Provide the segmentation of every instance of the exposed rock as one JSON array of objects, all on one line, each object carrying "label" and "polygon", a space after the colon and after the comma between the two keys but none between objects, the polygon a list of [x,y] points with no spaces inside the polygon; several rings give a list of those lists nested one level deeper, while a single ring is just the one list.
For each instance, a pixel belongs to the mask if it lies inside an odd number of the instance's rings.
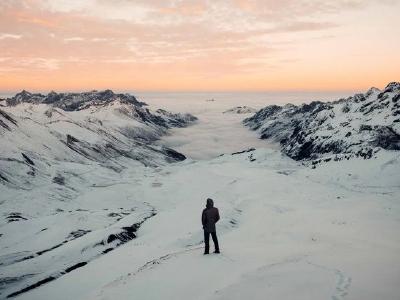
[{"label": "exposed rock", "polygon": [[377,126],[379,127],[375,128],[376,132],[375,139],[371,143],[377,147],[379,147],[389,150],[400,150],[400,134],[395,131],[392,127],[386,126]]},{"label": "exposed rock", "polygon": [[15,212],[8,214],[6,217],[6,218],[8,222],[8,223],[13,222],[24,220],[26,220],[28,219],[24,217],[20,214],[22,213],[16,212]]},{"label": "exposed rock", "polygon": [[255,151],[255,148],[250,148],[242,151],[231,153],[231,155],[234,155],[246,153]]},{"label": "exposed rock", "polygon": [[36,165],[34,163],[26,154],[22,153],[21,153],[26,162],[31,165]]},{"label": "exposed rock", "polygon": [[78,229],[80,230],[72,231],[67,238],[67,240],[72,240],[83,236],[92,231],[90,230],[86,230]]},{"label": "exposed rock", "polygon": [[17,126],[17,121],[7,113],[4,111],[0,109],[0,126],[1,126],[7,129],[7,130],[11,130],[8,124],[6,123],[12,123],[12,124]]},{"label": "exposed rock", "polygon": [[71,144],[77,142],[79,142],[79,140],[73,136],[69,134],[67,134],[67,144]]},{"label": "exposed rock", "polygon": [[65,179],[62,175],[58,174],[54,177],[53,176],[52,182],[60,185],[65,185]]},{"label": "exposed rock", "polygon": [[164,147],[163,148],[163,152],[170,158],[175,161],[182,161],[186,159],[186,156],[170,148]]},{"label": "exposed rock", "polygon": [[7,182],[8,182],[10,181],[6,178],[8,177],[6,177],[0,173],[0,180]]}]

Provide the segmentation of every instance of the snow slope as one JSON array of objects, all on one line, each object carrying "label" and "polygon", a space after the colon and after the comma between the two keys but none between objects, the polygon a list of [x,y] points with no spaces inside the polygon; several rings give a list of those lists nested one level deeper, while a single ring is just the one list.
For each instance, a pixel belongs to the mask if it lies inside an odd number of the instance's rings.
[{"label": "snow slope", "polygon": [[[156,208],[157,214],[142,225],[135,240],[46,285],[21,295],[17,299],[244,299],[350,299],[397,299],[400,291],[398,283],[400,266],[399,250],[400,208],[398,200],[400,189],[398,180],[400,157],[391,152],[381,151],[376,159],[368,160],[359,159],[326,163],[315,169],[308,168],[282,155],[276,150],[261,149],[233,155],[225,155],[211,160],[195,162],[186,161],[166,167],[142,180],[140,184],[117,187],[133,195],[140,195]],[[212,197],[220,210],[222,218],[218,226],[222,255],[202,256],[202,230],[200,224],[200,215],[206,197]]]},{"label": "snow slope", "polygon": [[[185,159],[184,157],[170,149],[155,146],[154,142],[167,132],[171,127],[184,127],[196,120],[194,116],[182,114],[174,114],[161,109],[153,112],[143,106],[143,102],[131,103],[113,97],[100,103],[95,103],[89,98],[85,103],[79,98],[80,109],[66,111],[56,107],[68,105],[63,102],[44,104],[33,102],[37,94],[30,94],[31,98],[23,98],[26,102],[17,102],[18,105],[9,105],[0,109],[0,133],[2,140],[2,146],[0,150],[1,166],[0,178],[3,184],[19,188],[26,188],[38,181],[48,180],[48,176],[63,178],[62,170],[58,171],[56,166],[59,162],[71,164],[88,164],[93,163],[118,171],[124,169],[126,163],[141,164],[147,166],[158,166],[166,162]],[[10,100],[20,99],[27,92],[22,92]]]},{"label": "snow slope", "polygon": [[253,116],[244,120],[244,124],[253,130],[257,131],[262,139],[270,139],[281,144],[282,151],[295,160],[341,159],[356,156],[371,158],[381,149],[394,150],[400,150],[400,83],[392,82],[382,91],[376,88],[372,88],[364,94],[357,94],[351,97],[331,102],[321,102],[317,101],[297,106],[290,104],[282,106],[274,105],[263,108]]},{"label": "snow slope", "polygon": [[[168,163],[184,160],[185,156],[169,148],[154,144],[156,140],[167,133],[171,127],[184,127],[195,121],[195,117],[187,114],[175,114],[163,110],[151,111],[128,95],[130,102],[107,91],[74,94],[73,99],[78,99],[79,107],[64,109],[66,104],[72,105],[69,95],[57,98],[58,102],[45,104],[35,99],[55,96],[43,96],[22,92],[10,100],[8,104],[0,109],[0,135],[1,139],[0,156],[0,206],[1,210],[0,227],[0,267],[0,298],[54,279],[134,238],[140,225],[155,213],[151,205],[130,195],[123,196],[123,192],[118,190],[113,191],[107,187],[135,184],[124,179],[125,173],[134,172],[141,174],[136,180],[145,175],[146,169],[159,167]],[[101,101],[92,100],[100,94],[104,95]]]}]

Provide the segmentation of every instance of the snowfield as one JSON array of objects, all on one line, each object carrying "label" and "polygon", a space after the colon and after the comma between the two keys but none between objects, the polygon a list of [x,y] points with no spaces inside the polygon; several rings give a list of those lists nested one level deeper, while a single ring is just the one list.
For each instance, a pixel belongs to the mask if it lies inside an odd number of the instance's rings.
[{"label": "snowfield", "polygon": [[[53,176],[41,175],[29,190],[0,184],[2,220],[0,226],[0,299],[10,295],[16,299],[242,299],[397,299],[400,294],[400,170],[400,152],[381,149],[371,159],[353,158],[347,160],[323,162],[314,167],[287,157],[273,144],[257,139],[257,134],[241,126],[243,115],[222,113],[236,104],[217,100],[213,102],[203,102],[175,110],[175,104],[165,104],[164,109],[191,112],[200,119],[188,128],[169,129],[158,144],[151,143],[148,156],[160,166],[152,167],[125,157],[113,157],[112,162],[124,167],[117,170],[92,162],[63,161],[56,164],[65,179],[66,187],[53,182]],[[203,255],[203,235],[200,218],[207,197],[211,197],[220,211],[221,221],[216,225],[222,254]],[[165,145],[183,153],[188,159],[167,164],[162,153],[152,151]],[[15,117],[22,104],[6,111]],[[109,128],[121,128],[113,124],[115,116],[111,113]],[[26,176],[16,171],[17,183]],[[12,211],[16,221],[9,222]],[[261,108],[259,101],[250,106]],[[51,156],[44,160],[55,161]],[[72,112],[84,115],[84,111]],[[42,168],[48,172],[52,167]]]},{"label": "snowfield", "polygon": [[[108,188],[109,194],[114,188],[122,192],[119,197],[129,194],[135,199],[144,199],[156,208],[157,214],[141,226],[136,239],[93,261],[87,265],[39,288],[21,295],[20,299],[241,299],[247,297],[254,299],[301,299],[397,299],[399,294],[400,263],[399,252],[399,208],[398,197],[400,190],[398,179],[400,156],[385,152],[376,160],[359,159],[328,163],[315,169],[310,169],[282,156],[278,151],[263,149],[236,155],[227,155],[208,161],[178,163],[143,178],[140,184]],[[222,255],[203,256],[200,214],[206,197],[213,197],[222,217],[218,227]]]}]

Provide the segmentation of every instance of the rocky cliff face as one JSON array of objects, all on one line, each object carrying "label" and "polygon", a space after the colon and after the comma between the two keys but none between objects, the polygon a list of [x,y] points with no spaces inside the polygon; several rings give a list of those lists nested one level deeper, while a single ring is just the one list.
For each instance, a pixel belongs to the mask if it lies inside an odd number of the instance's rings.
[{"label": "rocky cliff face", "polygon": [[382,149],[391,150],[400,150],[400,83],[392,82],[382,91],[376,88],[371,88],[365,93],[332,102],[315,102],[299,105],[288,104],[283,106],[273,105],[265,107],[251,117],[244,120],[244,124],[250,128],[259,132],[262,139],[270,139],[281,144],[282,151],[290,157],[296,160],[314,160],[347,159],[354,157],[372,158],[374,154]]}]

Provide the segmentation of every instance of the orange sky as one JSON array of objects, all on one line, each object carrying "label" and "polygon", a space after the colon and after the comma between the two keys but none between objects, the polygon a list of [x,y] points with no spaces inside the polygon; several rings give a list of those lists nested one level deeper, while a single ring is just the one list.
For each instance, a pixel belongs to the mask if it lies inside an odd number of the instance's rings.
[{"label": "orange sky", "polygon": [[400,0],[225,0],[203,1],[148,0],[0,0],[0,91],[9,92],[24,89],[35,91],[48,91],[85,90],[109,88],[117,90],[242,90],[249,91],[272,90],[365,90],[371,86],[384,87],[389,81],[400,81],[400,27],[398,23],[400,8]]}]

